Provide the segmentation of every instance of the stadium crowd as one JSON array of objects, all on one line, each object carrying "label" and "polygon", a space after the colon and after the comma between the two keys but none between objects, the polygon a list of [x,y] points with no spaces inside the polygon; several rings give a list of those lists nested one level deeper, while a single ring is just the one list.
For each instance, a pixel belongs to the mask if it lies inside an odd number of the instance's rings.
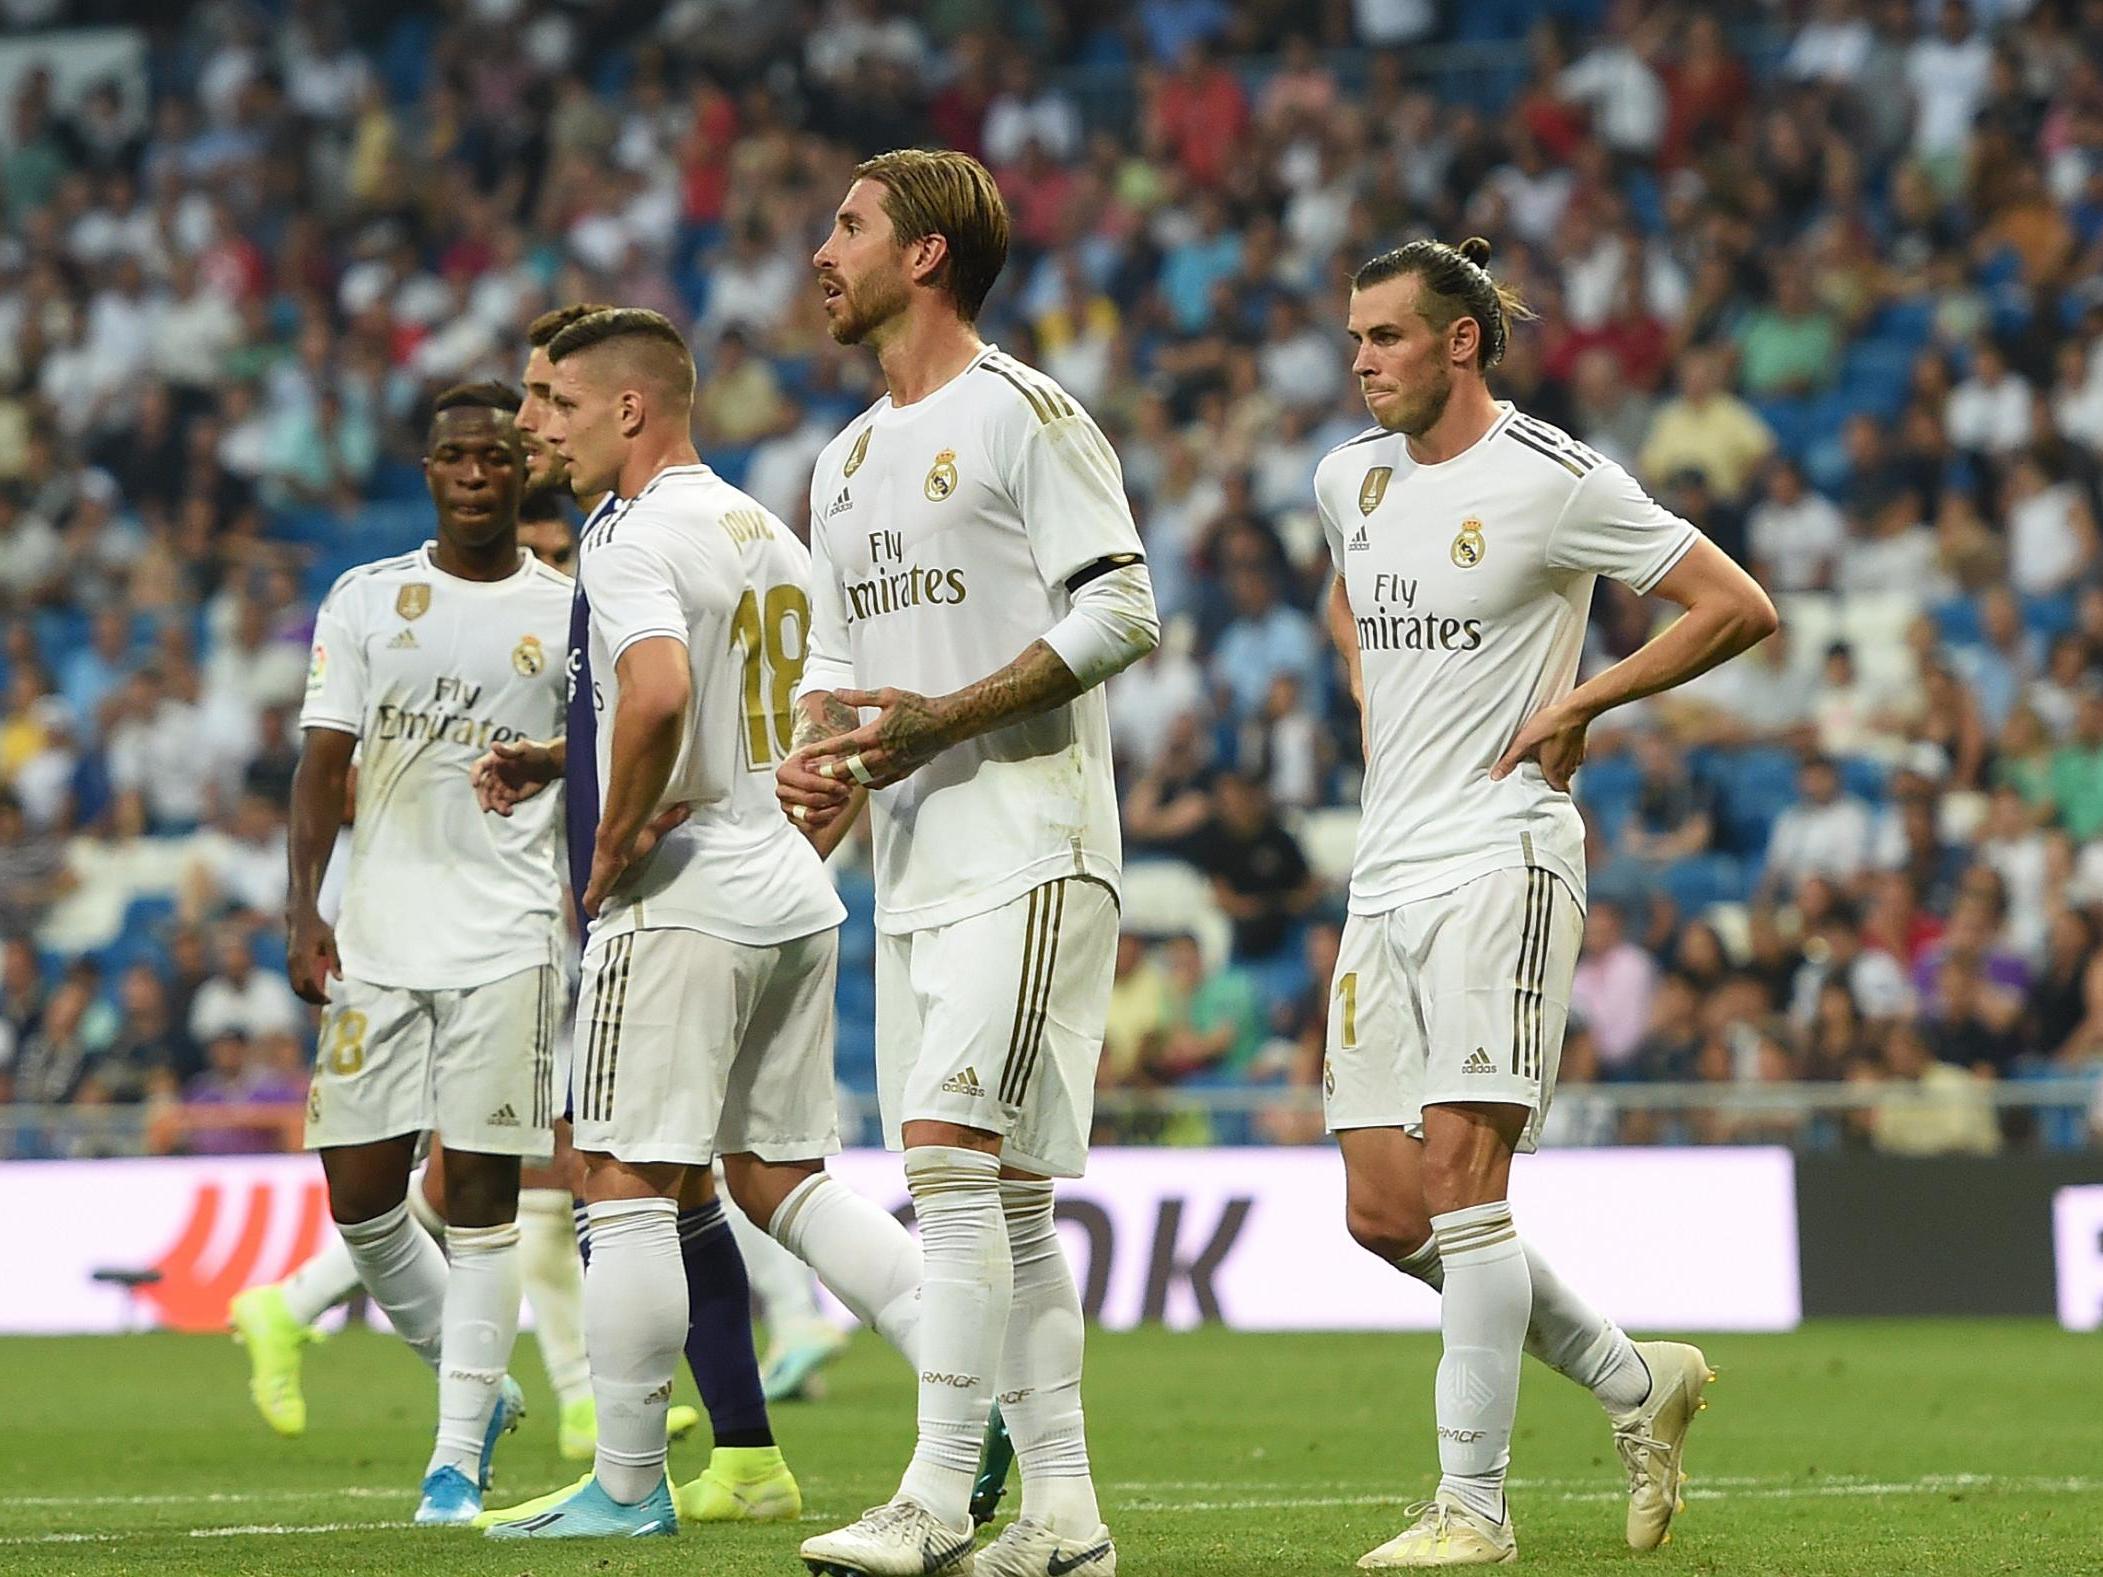
[{"label": "stadium crowd", "polygon": [[[133,65],[81,77],[55,34],[11,39],[0,151],[0,1099],[146,1107],[158,1148],[277,1145],[302,1096],[311,1025],[281,976],[285,806],[316,597],[343,568],[421,540],[420,417],[437,387],[518,370],[529,318],[566,299],[648,304],[693,327],[702,454],[799,528],[816,451],[872,394],[872,364],[827,339],[807,261],[859,156],[918,141],[970,149],[993,166],[1015,214],[1015,248],[984,330],[1086,403],[1118,445],[1169,636],[1112,688],[1132,880],[1102,1078],[1107,1089],[1316,1084],[1357,791],[1358,725],[1314,611],[1329,571],[1309,487],[1317,458],[1366,426],[1340,327],[1350,269],[1412,234],[1483,234],[1540,319],[1515,335],[1496,390],[1614,458],[1756,572],[1784,610],[1784,633],[1681,693],[1597,727],[1578,791],[1592,830],[1593,897],[1551,1142],[1784,1140],[1938,1152],[2083,1139],[2080,1113],[1996,1114],[1992,1081],[2103,1071],[2103,10],[2090,0],[1834,0],[1752,7],[1415,0],[936,1],[464,0],[444,6],[224,0],[158,19]],[[1587,1089],[1613,1080],[1739,1084],[1879,1080],[1854,1111],[1617,1111]],[[1320,1125],[1303,1107],[1152,1117],[1122,1102],[1103,1121],[1126,1139],[1311,1141]],[[868,1083],[867,882],[848,859],[842,1077]],[[1659,608],[1602,584],[1586,664],[1610,662],[1647,636]],[[13,23],[120,19],[125,7],[8,0]]]}]

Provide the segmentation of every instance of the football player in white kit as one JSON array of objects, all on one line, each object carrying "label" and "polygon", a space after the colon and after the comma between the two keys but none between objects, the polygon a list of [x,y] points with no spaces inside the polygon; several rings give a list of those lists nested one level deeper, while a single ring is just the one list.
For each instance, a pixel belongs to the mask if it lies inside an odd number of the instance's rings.
[{"label": "football player in white kit", "polygon": [[894,1498],[849,1527],[804,1542],[803,1559],[818,1573],[931,1574],[970,1567],[975,1548],[969,1507],[982,1432],[998,1395],[1023,1471],[1022,1515],[975,1562],[996,1577],[1110,1577],[1116,1556],[1091,1484],[1080,1397],[1083,1331],[1079,1299],[1053,1223],[1052,1179],[1082,1173],[1115,951],[1121,855],[1102,682],[1156,645],[1159,622],[1116,457],[1092,419],[1055,383],[980,340],[973,321],[1005,258],[1009,216],[990,175],[962,153],[890,153],[862,164],[815,262],[834,339],[875,348],[889,391],[821,454],[812,486],[813,614],[796,751],[779,773],[784,808],[809,830],[831,826],[857,782],[872,794],[877,886],[878,1081],[888,1143],[903,1150],[924,1252],[916,1451]]},{"label": "football player in white kit", "polygon": [[[407,1343],[439,1373],[439,1427],[416,1514],[418,1523],[467,1523],[479,1512],[495,1441],[520,1417],[520,1394],[506,1373],[518,1323],[520,1275],[516,1216],[521,1157],[550,1153],[562,971],[561,888],[555,865],[560,807],[553,799],[504,824],[480,814],[468,769],[494,741],[539,735],[562,713],[570,582],[519,549],[516,517],[527,470],[513,392],[493,385],[451,389],[437,399],[424,464],[439,521],[435,543],[345,573],[318,612],[291,808],[288,967],[298,994],[325,1007],[309,1102],[306,1142],[321,1153],[334,1217],[364,1286]],[[452,1266],[410,1214],[406,1197],[418,1136],[437,1132],[450,1150],[445,1180]],[[342,817],[353,751],[360,752],[355,828],[341,912],[333,929],[320,918],[316,899]]]},{"label": "football player in white kit", "polygon": [[[1373,429],[1328,454],[1316,469],[1316,502],[1335,565],[1328,616],[1362,709],[1367,758],[1363,811],[1328,1031],[1324,1103],[1345,1162],[1349,1230],[1366,1248],[1441,1291],[1444,1347],[1436,1391],[1440,1489],[1409,1528],[1359,1561],[1368,1568],[1504,1563],[1517,1553],[1503,1490],[1523,1349],[1588,1387],[1608,1410],[1630,1481],[1627,1542],[1640,1549],[1663,1542],[1678,1504],[1683,1440],[1711,1371],[1699,1349],[1678,1343],[1636,1343],[1578,1299],[1518,1237],[1506,1197],[1513,1154],[1532,1150],[1553,1086],[1583,921],[1583,826],[1569,792],[1590,722],[1609,709],[1679,684],[1759,642],[1777,623],[1760,587],[1691,525],[1662,509],[1620,466],[1490,394],[1484,375],[1500,359],[1518,303],[1487,274],[1488,242],[1460,246],[1418,240],[1370,261],[1354,277],[1348,328]],[[1594,583],[1601,573],[1687,611],[1631,657],[1574,686]]]},{"label": "football player in white kit", "polygon": [[821,1159],[838,1148],[832,1077],[832,997],[841,906],[815,850],[779,817],[770,772],[789,747],[791,697],[805,656],[808,554],[782,524],[699,462],[690,438],[694,363],[676,329],[658,313],[620,308],[580,318],[549,343],[550,395],[533,422],[567,465],[579,492],[608,494],[581,536],[572,703],[563,740],[515,755],[484,797],[508,815],[569,764],[572,880],[589,923],[572,1079],[576,1147],[584,1157],[592,1252],[586,1278],[586,1330],[600,1427],[594,1475],[543,1512],[490,1526],[491,1537],[571,1538],[673,1533],[680,1515],[665,1477],[665,1406],[683,1341],[702,1359],[742,1357],[758,1439],[717,1442],[745,1454],[743,1486],[760,1496],[788,1475],[766,1425],[744,1296],[698,1346],[688,1340],[688,1281],[681,1264],[679,1202],[720,1152],[731,1190],[750,1215],[813,1264],[848,1304],[908,1352],[917,1309],[919,1250],[892,1216],[828,1178]]}]

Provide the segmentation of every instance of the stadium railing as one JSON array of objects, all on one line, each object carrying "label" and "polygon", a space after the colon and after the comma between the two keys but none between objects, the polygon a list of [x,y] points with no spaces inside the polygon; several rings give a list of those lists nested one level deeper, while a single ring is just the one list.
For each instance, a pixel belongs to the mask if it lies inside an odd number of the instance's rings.
[{"label": "stadium railing", "polygon": [[[1883,1111],[1914,1116],[1980,1108],[1996,1113],[2010,1149],[2080,1150],[2100,1144],[2089,1128],[2103,1078],[2055,1076],[1976,1083],[1951,1096],[1906,1082],[1718,1084],[1696,1083],[1571,1084],[1557,1093],[1556,1109],[1564,1118],[1579,1112],[1584,1131],[1623,1130],[1621,1119],[1645,1115],[1660,1119],[1651,1142],[1702,1142],[1702,1130],[1685,1126],[1692,1118],[1799,1120],[1794,1135],[1780,1122],[1757,1128],[1760,1142],[1794,1143],[1805,1149],[1836,1149],[1845,1137],[1840,1118]],[[257,1149],[296,1149],[303,1111],[298,1105],[181,1107],[0,1105],[0,1160],[122,1157],[193,1150],[190,1140],[225,1131],[271,1134],[277,1142]],[[1319,1141],[1320,1091],[1304,1086],[1252,1086],[1099,1091],[1095,1111],[1102,1130],[1167,1143],[1278,1143],[1257,1120],[1302,1120],[1297,1142]],[[840,1094],[843,1132],[875,1143],[879,1129],[874,1095],[842,1088]]]}]

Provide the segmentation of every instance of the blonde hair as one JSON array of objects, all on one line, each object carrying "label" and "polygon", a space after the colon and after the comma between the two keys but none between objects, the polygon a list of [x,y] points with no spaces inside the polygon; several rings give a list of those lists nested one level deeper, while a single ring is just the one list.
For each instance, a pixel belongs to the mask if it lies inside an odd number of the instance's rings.
[{"label": "blonde hair", "polygon": [[910,149],[887,152],[865,161],[855,169],[856,178],[879,182],[886,188],[882,206],[901,245],[939,234],[948,244],[948,255],[932,280],[952,295],[960,318],[973,322],[1004,265],[1009,245],[1010,221],[1008,210],[991,173],[976,159],[959,151]]}]

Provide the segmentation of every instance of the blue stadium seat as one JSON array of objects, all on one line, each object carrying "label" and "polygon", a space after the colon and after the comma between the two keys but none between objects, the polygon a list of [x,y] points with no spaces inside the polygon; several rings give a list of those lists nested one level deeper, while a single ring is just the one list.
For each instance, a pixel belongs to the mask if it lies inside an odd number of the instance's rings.
[{"label": "blue stadium seat", "polygon": [[1716,904],[1742,902],[1749,896],[1750,886],[1744,864],[1729,854],[1708,854],[1677,861],[1663,871],[1660,883],[1684,915],[1697,916]]},{"label": "blue stadium seat", "polygon": [[1838,761],[1843,790],[1874,804],[1880,804],[1885,798],[1887,769],[1883,763],[1864,757],[1845,757]]},{"label": "blue stadium seat", "polygon": [[1979,644],[1983,638],[1983,627],[1978,606],[1972,599],[1960,597],[1947,600],[1936,605],[1932,612],[1942,639],[1947,644],[1961,646]]},{"label": "blue stadium seat", "polygon": [[1738,752],[1722,782],[1721,829],[1726,850],[1752,862],[1763,858],[1773,823],[1798,796],[1796,759],[1789,751],[1762,746]]},{"label": "blue stadium seat", "polygon": [[2077,621],[2077,606],[2073,596],[2025,598],[2023,604],[2024,623],[2027,627],[2049,642],[2075,629]]},{"label": "blue stadium seat", "polygon": [[1631,755],[1612,755],[1587,762],[1578,773],[1575,785],[1577,798],[1603,834],[1610,837],[1617,833],[1632,812],[1640,785],[1640,771]]}]

